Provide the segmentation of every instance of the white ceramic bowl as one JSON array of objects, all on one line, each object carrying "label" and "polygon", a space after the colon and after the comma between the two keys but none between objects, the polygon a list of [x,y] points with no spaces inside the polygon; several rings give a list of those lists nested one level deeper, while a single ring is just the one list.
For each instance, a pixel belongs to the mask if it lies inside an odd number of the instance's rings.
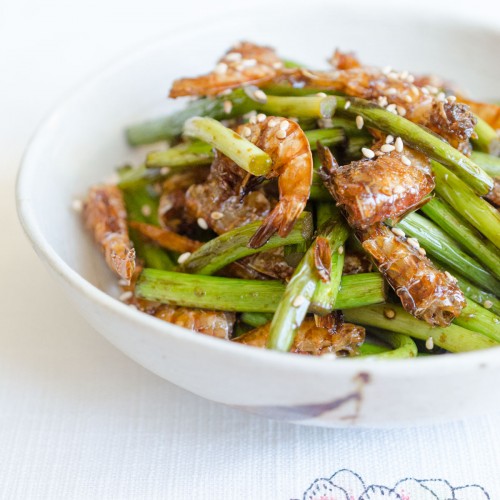
[{"label": "white ceramic bowl", "polygon": [[267,10],[266,15],[253,11],[234,19],[206,23],[197,29],[181,30],[167,38],[136,52],[82,85],[79,90],[57,107],[40,128],[27,150],[18,179],[18,210],[22,224],[34,248],[84,317],[113,344],[140,364],[164,378],[200,396],[259,414],[307,424],[327,426],[371,426],[406,425],[459,417],[500,409],[498,382],[500,375],[500,350],[495,350],[401,361],[345,360],[332,361],[255,349],[200,335],[142,314],[118,301],[114,280],[70,205],[72,201],[126,160],[141,161],[144,151],[130,151],[123,137],[124,126],[166,112],[181,104],[164,99],[171,82],[177,76],[197,74],[209,68],[226,47],[243,37],[276,46],[282,54],[319,66],[335,46],[358,51],[364,61],[422,72],[437,72],[460,82],[481,97],[499,97],[500,67],[481,56],[500,44],[500,32],[480,26],[472,26],[453,19],[426,20],[417,12],[389,12],[379,8],[359,14],[354,8],[324,5],[318,8]]}]

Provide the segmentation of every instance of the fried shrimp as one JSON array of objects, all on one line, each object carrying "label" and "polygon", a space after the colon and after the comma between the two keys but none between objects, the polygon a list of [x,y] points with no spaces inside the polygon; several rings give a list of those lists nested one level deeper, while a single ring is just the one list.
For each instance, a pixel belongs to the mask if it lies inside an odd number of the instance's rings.
[{"label": "fried shrimp", "polygon": [[465,298],[456,281],[450,274],[436,269],[430,260],[408,243],[405,237],[397,235],[384,225],[379,224],[359,233],[363,247],[373,258],[380,271],[385,277],[400,299],[405,310],[414,316],[432,325],[447,326],[460,314],[465,304]]},{"label": "fried shrimp", "polygon": [[205,75],[193,78],[184,78],[174,81],[169,96],[173,98],[184,96],[207,96],[216,95],[227,90],[250,84],[261,85],[272,80],[283,67],[283,63],[272,48],[261,46],[248,42],[241,42],[232,48],[221,58],[213,71]]},{"label": "fried shrimp", "polygon": [[[303,322],[298,331],[290,351],[295,353],[318,356],[331,353],[335,353],[340,356],[344,355],[355,355],[359,346],[363,343],[365,336],[365,329],[360,326],[349,323],[340,322],[332,315],[326,317],[331,320],[325,326],[317,325],[314,318],[306,318]],[[270,329],[270,322],[260,327],[254,329],[234,339],[235,342],[256,347],[265,348]]]},{"label": "fried shrimp", "polygon": [[243,126],[248,129],[245,134],[246,138],[268,154],[272,160],[272,168],[267,175],[268,179],[278,177],[279,201],[269,214],[265,218],[262,225],[251,239],[249,245],[254,248],[261,247],[276,231],[282,237],[286,236],[303,210],[309,197],[313,170],[313,161],[310,146],[306,136],[298,124],[291,120],[280,117],[267,117],[263,121],[249,124],[239,127],[238,132],[244,134]]},{"label": "fried shrimp", "polygon": [[393,146],[382,143],[373,148],[376,155],[374,159],[364,159],[339,167],[329,149],[321,146],[318,150],[322,163],[320,174],[326,186],[332,195],[347,213],[350,225],[356,228],[364,228],[389,218],[398,218],[411,209],[415,209],[434,188],[434,183],[429,160],[423,155],[407,148],[401,153],[397,152]]},{"label": "fried shrimp", "polygon": [[92,231],[96,242],[100,245],[105,257],[108,266],[123,279],[130,280],[133,274],[135,265],[135,253],[129,238],[127,224],[127,215],[121,190],[113,185],[99,185],[91,188],[84,206],[83,215],[86,226]]},{"label": "fried shrimp", "polygon": [[236,317],[234,313],[229,312],[205,310],[173,306],[162,304],[154,312],[155,317],[167,322],[207,335],[227,340],[231,337]]}]

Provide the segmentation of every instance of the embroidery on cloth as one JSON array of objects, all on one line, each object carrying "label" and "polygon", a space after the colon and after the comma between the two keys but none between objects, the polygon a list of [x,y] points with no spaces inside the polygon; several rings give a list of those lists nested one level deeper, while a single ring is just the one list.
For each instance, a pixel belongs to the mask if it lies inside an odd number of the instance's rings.
[{"label": "embroidery on cloth", "polygon": [[317,478],[304,493],[301,500],[492,500],[489,494],[481,485],[473,484],[458,486],[453,486],[445,479],[417,479],[409,477],[400,480],[392,487],[376,484],[367,485],[360,475],[348,469],[340,469],[329,478]]}]

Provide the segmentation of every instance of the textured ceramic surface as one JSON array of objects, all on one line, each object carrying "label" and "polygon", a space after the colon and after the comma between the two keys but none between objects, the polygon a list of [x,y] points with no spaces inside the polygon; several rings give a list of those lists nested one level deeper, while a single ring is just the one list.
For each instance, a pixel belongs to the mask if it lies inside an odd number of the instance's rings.
[{"label": "textured ceramic surface", "polygon": [[420,72],[434,71],[461,82],[466,89],[473,89],[478,97],[497,98],[500,67],[475,54],[485,54],[500,43],[500,33],[483,26],[469,26],[464,20],[426,20],[417,13],[365,12],[362,18],[353,8],[324,5],[322,16],[314,9],[278,12],[269,12],[265,19],[253,11],[243,18],[207,23],[195,29],[183,30],[136,52],[84,84],[76,93],[59,105],[39,129],[25,156],[18,182],[18,208],[21,221],[35,249],[82,314],[106,338],[134,360],[164,378],[203,397],[274,418],[321,426],[374,426],[419,424],[500,409],[496,379],[500,376],[500,350],[400,361],[348,360],[330,361],[258,350],[199,335],[141,314],[118,301],[114,280],[71,207],[72,200],[84,194],[88,186],[110,174],[114,167],[126,161],[139,161],[145,152],[129,150],[122,134],[124,126],[171,110],[183,104],[168,102],[164,98],[172,80],[179,75],[193,75],[206,70],[227,46],[243,37],[276,46],[281,54],[319,66],[335,47],[357,51],[364,61]]}]

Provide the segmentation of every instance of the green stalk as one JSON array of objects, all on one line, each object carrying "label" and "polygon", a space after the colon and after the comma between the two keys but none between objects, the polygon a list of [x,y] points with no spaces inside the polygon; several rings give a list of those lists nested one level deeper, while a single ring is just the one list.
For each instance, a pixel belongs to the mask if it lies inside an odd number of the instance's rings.
[{"label": "green stalk", "polygon": [[184,123],[184,134],[189,137],[199,139],[210,144],[227,156],[243,169],[252,174],[258,176],[267,174],[272,167],[272,161],[269,155],[256,146],[251,142],[245,139],[232,130],[226,127],[216,120],[208,117],[192,117]]},{"label": "green stalk", "polygon": [[[227,96],[215,98],[204,98],[188,103],[186,107],[167,116],[131,126],[126,131],[126,137],[129,144],[135,146],[157,142],[163,140],[171,140],[181,134],[185,121],[194,116],[208,116],[219,120],[226,119],[245,114],[255,109],[255,103],[247,96],[243,90],[239,89]],[[227,114],[224,109],[224,101],[230,101],[232,105],[231,111]]]},{"label": "green stalk", "polygon": [[367,341],[365,341],[359,348],[359,356],[371,356],[380,354],[386,352],[390,351],[391,349],[390,347],[372,343]]},{"label": "green stalk", "polygon": [[[394,114],[366,100],[350,97],[337,96],[337,113],[341,115],[354,116],[360,115],[367,126],[381,130],[396,137],[401,137],[409,146],[421,151],[433,159],[441,162],[454,172],[476,192],[481,195],[486,195],[493,186],[493,180],[470,159],[437,136],[427,131],[418,125],[400,116]],[[345,107],[348,100],[351,104],[346,111]]]},{"label": "green stalk", "polygon": [[483,152],[473,151],[471,155],[472,160],[484,170],[488,174],[493,177],[500,177],[500,159],[499,157],[484,153]]},{"label": "green stalk", "polygon": [[469,330],[481,333],[495,341],[500,343],[500,319],[497,315],[471,300],[467,300],[467,305],[462,311],[459,317],[454,320],[454,323]]},{"label": "green stalk", "polygon": [[[297,330],[300,326],[308,310],[322,315],[326,314],[335,308],[340,308],[336,301],[342,274],[343,258],[338,252],[339,247],[345,242],[349,233],[348,226],[343,222],[339,212],[333,204],[320,207],[319,218],[325,219],[329,210],[330,218],[321,227],[317,237],[300,262],[287,286],[284,294],[277,307],[271,323],[267,344],[267,348],[283,351],[288,351],[293,343]],[[329,286],[323,286],[315,264],[316,251],[320,242],[328,246],[327,251],[333,257]],[[315,294],[319,286],[318,296]]]},{"label": "green stalk", "polygon": [[397,227],[403,230],[405,234],[417,239],[423,248],[432,256],[445,263],[455,271],[461,274],[483,288],[493,293],[499,293],[500,287],[500,283],[483,267],[475,260],[460,249],[455,241],[431,221],[415,213],[411,213],[398,223]]},{"label": "green stalk", "polygon": [[283,239],[277,235],[272,236],[263,246],[257,249],[248,247],[249,241],[261,225],[262,221],[253,222],[241,227],[236,228],[221,235],[207,242],[197,250],[182,264],[181,269],[186,272],[193,274],[211,275],[227,265],[246,256],[286,245],[291,245],[311,240],[313,230],[312,215],[305,211],[298,219],[289,235]]},{"label": "green stalk", "polygon": [[331,267],[330,280],[326,282],[318,280],[316,288],[311,301],[311,310],[320,315],[326,314],[335,308],[335,304],[339,289],[343,270],[345,253],[344,250],[344,245],[350,233],[349,227],[341,215],[340,210],[332,203],[330,204],[319,204],[317,209],[318,213],[318,222],[321,222],[320,234],[324,235],[327,240],[330,247],[331,259]]},{"label": "green stalk", "polygon": [[420,209],[427,216],[465,249],[480,262],[486,266],[497,279],[500,279],[500,253],[496,247],[479,233],[477,230],[466,221],[445,202],[437,198],[433,198]]},{"label": "green stalk", "polygon": [[388,359],[403,359],[415,357],[418,355],[418,349],[414,341],[408,335],[387,331],[372,327],[369,333],[375,336],[391,345],[393,349],[377,354],[377,358]]},{"label": "green stalk", "polygon": [[214,157],[213,149],[211,145],[200,141],[194,141],[192,142],[179,144],[164,151],[156,151],[152,152],[147,155],[146,164],[146,168],[161,168],[166,167],[172,169],[196,166],[210,165]]},{"label": "green stalk", "polygon": [[[146,299],[181,306],[241,312],[250,312],[273,313],[276,309],[285,291],[286,286],[278,281],[261,281],[186,274],[145,268],[139,277],[136,288],[136,296]],[[343,276],[336,306],[340,309],[345,309],[383,302],[385,298],[385,289],[382,276],[378,273]]]},{"label": "green stalk", "polygon": [[[314,95],[310,96],[279,96],[267,95],[265,102],[259,102],[255,101],[255,109],[266,114],[285,117],[294,117],[303,119],[308,118],[331,118],[335,112],[337,100],[335,96],[326,96],[328,97]],[[248,92],[251,94],[251,90]]]},{"label": "green stalk", "polygon": [[477,123],[474,130],[477,134],[477,138],[472,140],[474,148],[485,153],[498,154],[500,146],[500,141],[496,130],[492,127],[485,121],[476,115]]},{"label": "green stalk", "polygon": [[432,161],[432,169],[436,178],[436,193],[448,203],[463,217],[493,243],[500,248],[500,215],[498,211],[486,201],[476,195],[469,185],[448,170],[439,163]]},{"label": "green stalk", "polygon": [[345,133],[342,129],[336,128],[331,128],[327,129],[321,129],[309,130],[304,132],[308,140],[310,145],[311,151],[316,151],[318,141],[320,141],[322,145],[328,147],[333,146],[344,143],[346,137]]},{"label": "green stalk", "polygon": [[[376,305],[343,311],[346,320],[351,322],[407,335],[425,341],[432,336],[434,344],[451,352],[462,352],[482,349],[497,346],[497,342],[477,332],[470,331],[457,325],[453,324],[445,328],[439,327],[433,327],[425,322],[417,319],[405,312],[402,306],[390,305]],[[396,314],[393,318],[388,320],[383,311],[390,309]]]}]

